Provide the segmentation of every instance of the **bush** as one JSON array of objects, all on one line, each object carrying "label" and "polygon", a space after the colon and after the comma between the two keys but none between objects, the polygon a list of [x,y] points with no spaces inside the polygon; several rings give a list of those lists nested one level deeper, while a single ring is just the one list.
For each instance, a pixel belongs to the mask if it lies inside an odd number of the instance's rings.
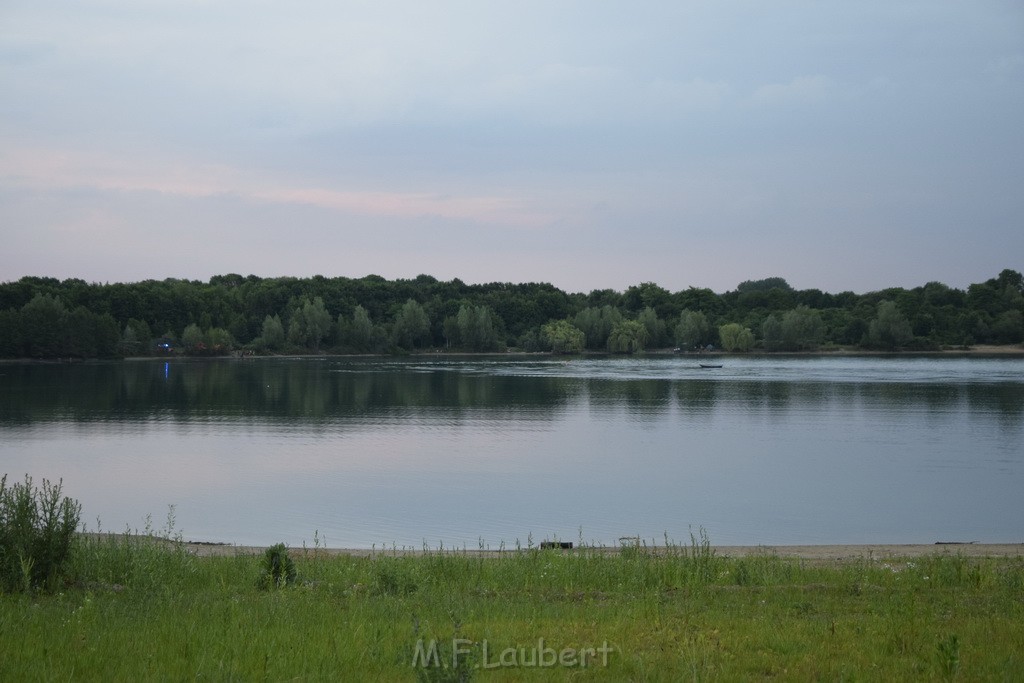
[{"label": "bush", "polygon": [[24,482],[7,487],[7,474],[0,478],[0,590],[7,591],[29,590],[39,588],[53,589],[63,577],[80,517],[81,507],[78,502],[61,495],[62,480],[55,485],[44,479],[40,490],[35,489],[31,479],[27,474]]},{"label": "bush", "polygon": [[279,543],[266,549],[262,562],[263,573],[260,582],[269,587],[281,587],[294,583],[297,575],[294,562],[289,556],[287,547],[283,543]]}]

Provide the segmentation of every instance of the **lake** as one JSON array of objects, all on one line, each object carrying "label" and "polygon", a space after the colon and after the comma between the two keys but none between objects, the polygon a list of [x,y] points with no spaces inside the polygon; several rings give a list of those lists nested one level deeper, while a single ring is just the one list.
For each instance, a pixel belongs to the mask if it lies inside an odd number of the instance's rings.
[{"label": "lake", "polygon": [[0,470],[13,479],[63,479],[64,493],[80,501],[89,530],[143,529],[148,514],[158,529],[173,509],[175,529],[190,539],[261,545],[325,542],[331,547],[513,547],[555,539],[618,546],[620,536],[687,543],[703,528],[713,544],[911,543],[944,541],[1021,542],[1024,536],[1024,362],[1018,358],[803,357],[723,357],[723,368],[700,369],[696,357],[599,358],[417,356],[408,358],[232,359],[0,365]]}]

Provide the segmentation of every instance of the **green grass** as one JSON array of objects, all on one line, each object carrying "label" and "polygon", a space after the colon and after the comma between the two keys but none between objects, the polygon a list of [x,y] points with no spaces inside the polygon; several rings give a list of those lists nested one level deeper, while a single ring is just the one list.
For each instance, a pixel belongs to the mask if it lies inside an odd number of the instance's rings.
[{"label": "green grass", "polygon": [[[262,556],[195,558],[179,543],[128,535],[76,540],[68,585],[58,592],[0,595],[0,680],[509,680],[736,680],[774,678],[785,680],[1019,680],[1024,667],[1024,563],[1021,559],[970,559],[958,556],[816,564],[767,556],[734,559],[715,556],[705,542],[665,549],[628,548],[616,553],[584,548],[575,552],[515,550],[484,558],[465,552],[428,552],[409,556],[381,553],[373,557],[330,556],[320,550],[290,549],[298,575],[294,585],[278,587],[264,580]],[[435,638],[444,668],[413,667],[419,641],[426,654]],[[537,660],[547,663],[571,647],[575,666],[522,666]],[[581,668],[580,651],[608,644],[607,664],[596,654]],[[451,668],[452,647],[467,653]],[[519,667],[498,667],[502,657]]]}]

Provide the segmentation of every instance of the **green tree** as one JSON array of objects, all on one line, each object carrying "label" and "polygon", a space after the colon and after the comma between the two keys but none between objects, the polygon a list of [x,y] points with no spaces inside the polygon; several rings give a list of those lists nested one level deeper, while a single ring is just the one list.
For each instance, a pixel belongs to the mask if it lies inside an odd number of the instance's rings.
[{"label": "green tree", "polygon": [[646,326],[638,320],[630,320],[616,323],[608,339],[608,350],[614,353],[635,353],[644,349],[648,338],[648,331]]},{"label": "green tree", "polygon": [[357,304],[352,311],[352,344],[360,350],[369,350],[373,344],[374,334],[374,325],[370,320],[370,312],[365,308]]},{"label": "green tree", "polygon": [[227,329],[235,340],[242,343],[250,341],[251,330],[247,316],[241,313],[233,313],[230,317]]},{"label": "green tree", "polygon": [[29,356],[38,358],[57,357],[63,354],[67,312],[62,301],[57,297],[47,294],[38,293],[21,309],[21,327],[26,349]]},{"label": "green tree", "polygon": [[962,305],[964,298],[964,292],[957,289],[953,289],[942,283],[932,281],[923,286],[922,292],[925,302],[929,305],[935,307],[948,306],[946,305],[958,306]]},{"label": "green tree", "polygon": [[621,304],[622,295],[611,289],[602,289],[598,290],[592,290],[586,299],[588,307],[599,308],[606,305],[616,308]]},{"label": "green tree", "polygon": [[97,329],[98,317],[83,306],[78,306],[68,314],[65,333],[64,349],[68,356],[80,358],[89,358],[99,356],[99,349],[97,341]]},{"label": "green tree", "polygon": [[266,315],[262,324],[261,333],[259,341],[261,347],[275,351],[281,349],[285,341],[285,333],[283,325],[279,315]]},{"label": "green tree", "polygon": [[[67,320],[66,337],[62,348],[69,355],[80,358],[108,357],[117,355],[121,346],[121,333],[118,325],[111,313],[96,314],[81,304],[68,314]],[[143,335],[146,329],[142,328]]]},{"label": "green tree", "polygon": [[141,346],[134,328],[129,325],[126,325],[122,334],[120,345],[122,355],[129,356],[140,355]]},{"label": "green tree", "polygon": [[645,327],[646,331],[646,338],[644,344],[644,348],[659,348],[664,347],[667,338],[665,322],[659,318],[654,308],[647,306],[637,315],[637,321]]},{"label": "green tree", "polygon": [[122,333],[121,344],[120,344],[123,355],[130,356],[147,355],[151,352],[152,334],[149,325],[145,321],[131,317],[126,324]]},{"label": "green tree", "polygon": [[119,338],[119,327],[116,321],[110,313],[99,315],[92,314],[92,327],[96,353],[99,357],[110,357],[116,355]]},{"label": "green tree", "polygon": [[680,311],[685,310],[699,311],[712,316],[722,314],[726,307],[726,300],[708,288],[698,288],[690,286],[687,290],[677,293],[673,298],[679,307]]},{"label": "green tree", "polygon": [[995,279],[995,283],[998,288],[1003,290],[1008,289],[1015,291],[1020,294],[1024,294],[1024,276],[1018,271],[1010,269],[1004,269]]},{"label": "green tree", "polygon": [[622,315],[620,311],[610,305],[605,305],[600,307],[588,307],[577,313],[573,320],[574,326],[585,334],[585,347],[589,349],[606,349],[608,338],[614,325],[622,321]]},{"label": "green tree", "polygon": [[460,328],[457,314],[444,317],[442,325],[442,334],[445,340],[447,349],[448,348],[461,346]]},{"label": "green tree", "polygon": [[400,348],[409,349],[422,345],[430,339],[430,321],[423,307],[413,299],[408,299],[397,314],[392,332],[395,344]]},{"label": "green tree", "polygon": [[805,350],[815,348],[820,342],[824,333],[824,324],[819,312],[802,305],[784,313],[781,322],[782,347],[788,350]]},{"label": "green tree", "polygon": [[566,354],[581,353],[584,348],[584,333],[574,326],[567,320],[556,320],[543,325],[541,329],[542,342],[555,354]]},{"label": "green tree", "polygon": [[307,300],[303,307],[302,315],[304,320],[307,341],[311,344],[314,351],[319,351],[320,343],[331,333],[332,317],[327,310],[321,297],[314,297],[313,301]]},{"label": "green tree", "polygon": [[21,311],[11,308],[0,311],[0,357],[17,357],[22,355],[24,346],[21,327]]},{"label": "green tree", "polygon": [[348,329],[348,343],[350,347],[357,351],[364,352],[370,350],[373,338],[373,330],[374,326],[366,309],[360,305],[356,305],[353,311],[351,324]]},{"label": "green tree", "polygon": [[528,352],[534,352],[541,349],[541,343],[537,331],[532,329],[523,333],[518,340],[518,345],[521,350]]},{"label": "green tree", "polygon": [[288,338],[291,343],[319,352],[320,342],[330,334],[332,323],[332,317],[328,312],[321,297],[317,296],[311,300],[307,296],[293,312],[288,329]]},{"label": "green tree", "polygon": [[698,347],[702,347],[711,342],[711,327],[704,313],[687,309],[681,312],[676,328],[676,343],[681,349],[692,350]]},{"label": "green tree", "polygon": [[[892,340],[884,341],[877,324],[875,339],[869,329],[880,301],[891,300],[911,324],[907,347],[940,344],[1011,343],[1020,335],[1017,314],[1024,316],[1024,276],[1013,270],[1003,270],[998,276],[959,291],[934,281],[913,289],[893,288],[861,295],[849,291],[831,295],[814,289],[795,291],[781,278],[747,281],[723,295],[695,287],[671,294],[652,283],[643,283],[620,295],[611,290],[596,290],[589,295],[568,294],[548,284],[491,283],[471,286],[458,280],[443,283],[429,276],[390,281],[376,275],[363,278],[261,278],[231,274],[214,277],[207,283],[175,279],[108,285],[41,277],[27,277],[0,284],[0,355],[38,357],[116,355],[123,337],[129,352],[145,352],[147,335],[131,321],[143,322],[152,330],[179,330],[193,322],[206,332],[215,327],[226,328],[239,343],[259,337],[261,321],[279,313],[296,346],[317,349],[329,343],[349,349],[350,318],[336,318],[344,324],[316,320],[316,298],[323,302],[323,311],[350,312],[359,303],[373,320],[392,320],[392,325],[372,325],[367,350],[386,352],[394,348],[391,335],[404,301],[420,301],[432,325],[429,340],[457,340],[459,307],[488,307],[498,344],[513,339],[544,347],[540,328],[551,321],[567,320],[585,333],[586,347],[604,350],[613,325],[628,315],[648,325],[648,345],[663,343],[656,320],[665,321],[673,336],[692,337],[681,323],[684,310],[704,313],[708,321],[734,321],[757,332],[767,349],[808,348],[819,341],[891,348]],[[804,305],[821,315],[824,335],[782,334],[783,313]],[[711,324],[703,343],[717,343],[717,328]]]},{"label": "green tree", "polygon": [[870,346],[893,350],[903,347],[911,341],[913,336],[910,324],[894,301],[884,300],[878,304],[877,316],[870,322],[868,335]]},{"label": "green tree", "polygon": [[458,346],[471,349],[475,347],[475,320],[474,307],[466,305],[461,305],[455,318],[456,326],[456,334],[454,335],[458,340]]},{"label": "green tree", "polygon": [[764,347],[766,351],[777,351],[782,349],[784,344],[783,329],[782,322],[773,314],[767,317],[763,322],[761,328],[761,334]]},{"label": "green tree", "polygon": [[223,328],[217,327],[213,327],[204,332],[204,342],[209,353],[216,355],[220,355],[230,353],[234,348],[235,342],[230,332]]},{"label": "green tree", "polygon": [[992,327],[992,333],[996,342],[1002,344],[1016,344],[1024,341],[1024,315],[1018,310],[1010,310],[1003,313],[997,318]]},{"label": "green tree", "polygon": [[859,344],[864,345],[868,344],[869,325],[868,321],[859,317],[851,317],[847,323],[843,325],[839,332],[835,337],[836,342],[847,344]]},{"label": "green tree", "polygon": [[751,330],[736,323],[729,323],[720,327],[719,334],[722,346],[727,351],[748,351],[753,347],[754,339]]},{"label": "green tree", "polygon": [[491,309],[486,306],[474,306],[462,305],[456,317],[459,342],[462,347],[475,351],[492,351],[497,349],[499,345],[498,335],[494,327]]},{"label": "green tree", "polygon": [[181,342],[187,353],[196,353],[202,350],[205,345],[203,332],[197,324],[191,322],[183,331],[181,338]]},{"label": "green tree", "polygon": [[645,307],[650,307],[661,313],[663,308],[672,308],[671,293],[667,290],[652,282],[646,282],[630,287],[623,294],[623,304],[628,311],[638,313]]},{"label": "green tree", "polygon": [[736,292],[764,291],[769,291],[772,289],[779,289],[785,291],[793,291],[793,289],[785,279],[781,277],[770,277],[758,280],[749,280],[741,282],[736,288]]}]

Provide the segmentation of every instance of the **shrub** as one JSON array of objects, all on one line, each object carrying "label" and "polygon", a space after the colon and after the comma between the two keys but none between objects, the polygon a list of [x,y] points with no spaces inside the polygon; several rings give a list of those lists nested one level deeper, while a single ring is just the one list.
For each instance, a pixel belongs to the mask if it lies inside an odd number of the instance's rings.
[{"label": "shrub", "polygon": [[53,589],[63,577],[80,517],[81,507],[78,502],[61,495],[62,480],[55,485],[44,479],[40,489],[35,489],[31,479],[27,474],[24,482],[7,487],[7,474],[0,478],[0,590],[6,591],[29,590],[39,588]]},{"label": "shrub", "polygon": [[279,543],[266,549],[262,562],[263,573],[260,581],[268,587],[281,587],[294,583],[297,575],[294,562],[289,556],[287,547],[283,543]]}]

